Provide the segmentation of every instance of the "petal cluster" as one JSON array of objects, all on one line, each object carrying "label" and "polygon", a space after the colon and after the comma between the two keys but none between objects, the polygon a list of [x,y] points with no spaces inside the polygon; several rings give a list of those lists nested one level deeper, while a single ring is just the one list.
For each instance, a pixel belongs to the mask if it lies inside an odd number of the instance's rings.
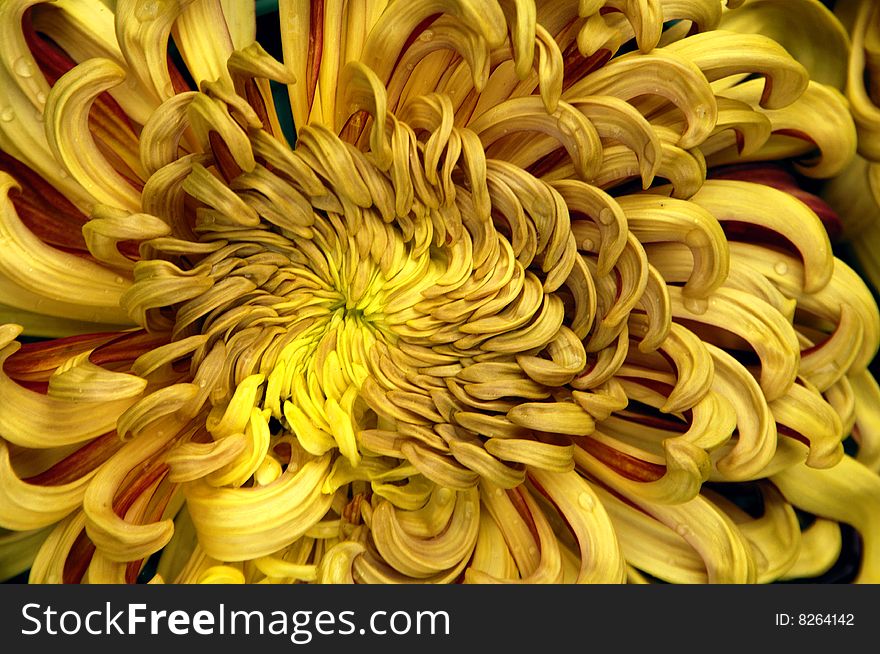
[{"label": "petal cluster", "polygon": [[[0,112],[0,489],[0,572],[9,577],[28,569],[30,582],[136,583],[491,583],[758,583],[819,577],[833,567],[853,529],[862,543],[856,581],[876,582],[880,557],[880,390],[869,369],[880,342],[880,314],[874,299],[868,209],[880,206],[876,144],[877,10],[871,2],[841,1],[834,14],[819,1],[666,0],[326,2],[280,0],[277,13],[280,39],[260,44],[254,7],[217,0],[48,3],[10,0],[0,7],[0,85],[7,91]],[[851,242],[857,258],[846,257],[840,239],[862,233]]]}]

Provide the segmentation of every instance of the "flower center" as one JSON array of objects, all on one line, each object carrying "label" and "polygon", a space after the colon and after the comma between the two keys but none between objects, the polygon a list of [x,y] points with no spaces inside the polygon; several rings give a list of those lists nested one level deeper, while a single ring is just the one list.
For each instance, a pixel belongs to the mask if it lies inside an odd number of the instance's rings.
[{"label": "flower center", "polygon": [[[148,241],[145,252],[154,255],[138,263],[124,305],[148,329],[170,331],[173,355],[189,354],[193,383],[207,390],[211,407],[205,422],[211,440],[242,439],[237,455],[207,478],[214,485],[272,481],[286,462],[274,459],[274,442],[287,436],[312,456],[338,451],[337,475],[387,481],[410,478],[414,471],[445,487],[465,489],[485,476],[508,488],[523,482],[526,464],[569,471],[573,465],[570,435],[590,433],[594,423],[584,391],[604,383],[602,377],[591,373],[568,385],[588,369],[584,343],[598,302],[609,311],[627,295],[614,289],[597,300],[591,265],[608,265],[579,256],[563,194],[577,193],[576,183],[559,191],[518,167],[487,158],[476,134],[442,119],[446,105],[437,102],[434,126],[423,111],[419,133],[393,117],[386,124],[387,156],[361,152],[323,127],[303,126],[293,151],[260,130],[248,130],[248,148],[208,133],[211,155],[187,155],[157,170],[144,188],[144,208],[172,225],[173,235]],[[617,319],[604,321],[593,345],[598,350],[625,336],[626,311]],[[583,222],[578,231],[600,241],[602,225]],[[268,427],[273,420],[283,428],[280,436]]]}]

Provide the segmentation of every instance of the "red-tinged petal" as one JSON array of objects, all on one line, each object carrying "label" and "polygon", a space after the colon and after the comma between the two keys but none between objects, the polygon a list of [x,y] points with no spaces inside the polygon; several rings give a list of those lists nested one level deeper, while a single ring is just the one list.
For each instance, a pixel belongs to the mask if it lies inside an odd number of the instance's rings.
[{"label": "red-tinged petal", "polygon": [[41,71],[49,84],[53,85],[62,75],[75,66],[75,61],[65,54],[63,50],[48,39],[34,30],[29,9],[22,21],[22,29],[26,43]]},{"label": "red-tinged petal", "polygon": [[241,174],[242,170],[235,161],[230,149],[226,144],[221,135],[216,130],[210,130],[208,133],[209,142],[211,150],[214,156],[214,160],[218,170],[227,182],[227,183]]},{"label": "red-tinged petal", "polygon": [[170,466],[163,461],[158,459],[149,463],[148,468],[140,467],[136,468],[127,485],[123,487],[114,500],[112,509],[121,517],[125,517],[126,512],[130,509],[137,499],[157,481],[163,478],[170,470]]},{"label": "red-tinged petal", "polygon": [[576,41],[570,45],[563,54],[563,92],[573,83],[581,79],[592,71],[602,67],[611,58],[612,52],[607,49],[601,49],[594,53],[588,57],[585,57],[579,52]]},{"label": "red-tinged petal", "polygon": [[[170,468],[166,467],[164,472],[157,477],[157,482],[152,488],[147,490],[151,495],[147,508],[143,512],[140,522],[148,523],[157,522],[162,519],[175,494],[179,492],[179,485],[168,481],[165,473]],[[146,559],[130,561],[126,568],[126,583],[135,584]]]},{"label": "red-tinged petal", "polygon": [[523,495],[523,491],[518,487],[506,491],[507,495],[511,502],[526,524],[536,542],[539,540],[538,530],[533,517]]},{"label": "red-tinged petal", "polygon": [[820,197],[804,189],[799,183],[797,177],[782,166],[776,164],[756,163],[749,163],[722,167],[710,170],[708,177],[714,179],[727,179],[756,182],[789,193],[806,204],[821,220],[829,236],[834,242],[842,238],[843,228],[842,221],[836,212]]},{"label": "red-tinged petal", "polygon": [[96,548],[83,529],[76,539],[69,551],[63,570],[63,583],[68,584],[75,584],[80,583],[88,568]]},{"label": "red-tinged petal", "polygon": [[78,335],[50,340],[24,344],[21,349],[8,358],[3,368],[6,375],[28,390],[43,394],[47,392],[49,379],[56,369],[70,358],[87,351],[93,350],[89,358],[91,363],[115,370],[128,370],[131,363],[141,355],[168,342],[168,336],[164,334],[150,334],[141,330],[134,332],[113,332]]},{"label": "red-tinged petal", "polygon": [[4,370],[7,375],[18,382],[46,382],[54,371],[71,357],[93,349],[110,341],[116,337],[119,333],[103,333],[78,335],[46,341],[23,344],[20,349],[9,357],[4,364]]},{"label": "red-tinged petal", "polygon": [[[26,42],[47,82],[52,86],[62,76],[74,67],[77,63],[60,47],[44,35],[36,32],[27,15],[22,24]],[[117,121],[134,136],[134,125],[119,105],[107,91],[96,99],[92,109],[94,119],[99,122],[110,119]]]},{"label": "red-tinged petal", "polygon": [[306,80],[307,98],[307,106],[312,107],[323,52],[324,12],[324,0],[313,0],[311,4],[311,11],[308,42],[308,56],[306,68],[308,76]]},{"label": "red-tinged petal", "polygon": [[144,329],[132,332],[121,334],[95,348],[89,358],[91,362],[97,365],[108,367],[114,364],[129,363],[133,361],[143,354],[168,343],[169,335],[160,333],[148,333]]},{"label": "red-tinged petal", "polygon": [[45,243],[69,252],[89,254],[82,233],[82,226],[88,219],[79,209],[36,172],[0,150],[0,169],[10,174],[20,184],[21,190],[10,194],[14,206],[25,226]]},{"label": "red-tinged petal", "polygon": [[[134,186],[140,190],[145,176],[138,157],[138,137],[132,122],[118,103],[107,91],[95,98],[89,113],[89,124],[97,145],[118,171]],[[26,42],[47,82],[52,86],[62,76],[75,66],[76,62],[61,48],[47,37],[35,31],[27,15],[22,24]]]},{"label": "red-tinged petal", "polygon": [[588,436],[573,436],[572,439],[574,443],[626,478],[634,481],[649,482],[659,480],[665,474],[665,466],[644,461],[615,449],[606,444]]},{"label": "red-tinged petal", "polygon": [[23,479],[26,483],[45,486],[56,486],[66,484],[74,481],[93,471],[111,457],[123,444],[116,433],[112,431],[93,440],[44,471],[36,475]]}]

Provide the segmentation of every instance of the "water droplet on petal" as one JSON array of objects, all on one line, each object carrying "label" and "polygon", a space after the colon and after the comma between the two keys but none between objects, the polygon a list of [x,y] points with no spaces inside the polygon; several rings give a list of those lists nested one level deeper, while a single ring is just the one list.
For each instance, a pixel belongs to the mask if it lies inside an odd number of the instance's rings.
[{"label": "water droplet on petal", "polygon": [[584,239],[580,245],[580,249],[585,251],[589,251],[591,252],[595,251],[595,242],[591,239]]},{"label": "water droplet on petal", "polygon": [[115,283],[120,285],[124,283],[124,278],[120,276],[116,276],[114,280]]},{"label": "water droplet on petal", "polygon": [[135,11],[135,15],[138,20],[144,22],[152,21],[158,17],[161,7],[159,0],[146,0],[139,3]]},{"label": "water droplet on petal", "polygon": [[34,65],[27,57],[19,57],[13,64],[13,71],[18,75],[24,78],[30,78],[34,73]]},{"label": "water droplet on petal", "polygon": [[702,315],[708,310],[708,300],[704,298],[685,298],[683,302],[685,308],[693,314]]},{"label": "water droplet on petal", "polygon": [[784,261],[780,261],[775,264],[774,269],[777,274],[781,276],[788,274],[788,265]]},{"label": "water droplet on petal", "polygon": [[682,523],[676,526],[675,530],[678,535],[684,538],[689,537],[693,533],[691,529],[688,525]]},{"label": "water droplet on petal", "polygon": [[592,495],[583,491],[578,498],[578,503],[581,508],[586,511],[592,511],[595,507],[595,501]]},{"label": "water droplet on petal", "polygon": [[15,116],[15,113],[12,107],[3,107],[0,111],[0,119],[4,122],[9,122],[13,120]]},{"label": "water droplet on petal", "polygon": [[557,126],[560,132],[561,133],[566,136],[570,136],[574,134],[578,127],[575,118],[570,113],[564,112],[566,113],[561,113],[557,119]]},{"label": "water droplet on petal", "polygon": [[607,207],[600,209],[598,214],[598,218],[599,222],[603,225],[611,225],[616,222],[616,218],[615,214],[612,210]]},{"label": "water droplet on petal", "polygon": [[36,97],[37,101],[41,103],[45,103],[47,98],[46,92],[40,91],[36,93]]}]

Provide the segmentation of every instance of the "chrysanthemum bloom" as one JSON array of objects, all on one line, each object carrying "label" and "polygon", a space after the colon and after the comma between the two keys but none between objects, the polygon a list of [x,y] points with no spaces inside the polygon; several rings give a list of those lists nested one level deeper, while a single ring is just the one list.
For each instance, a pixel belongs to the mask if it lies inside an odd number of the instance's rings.
[{"label": "chrysanthemum bloom", "polygon": [[[828,232],[838,221],[824,202],[797,188],[797,177],[832,178],[853,161],[858,137],[844,94],[828,75],[835,61],[778,41],[780,20],[814,21],[813,40],[849,48],[841,23],[818,1],[637,0],[280,1],[281,63],[255,41],[254,9],[243,2],[118,0],[113,11],[99,0],[8,0],[0,4],[2,215],[0,230],[0,394],[0,567],[6,577],[29,568],[31,582],[490,582],[761,582],[821,575],[839,558],[843,523],[861,536],[860,581],[880,581],[880,496],[877,386],[867,369],[880,340],[880,315],[865,282],[834,254]],[[287,84],[297,139],[288,143],[272,97],[272,84]],[[186,68],[170,63],[170,37]],[[52,339],[16,343],[22,332]]]},{"label": "chrysanthemum bloom", "polygon": [[836,10],[851,40],[851,47],[844,51],[844,64],[837,67],[845,72],[845,77],[840,87],[846,94],[858,133],[858,152],[846,169],[825,184],[823,191],[825,198],[841,213],[848,242],[864,274],[876,289],[880,284],[880,268],[876,254],[880,239],[880,7],[874,3],[861,3],[847,0],[838,4]]}]

